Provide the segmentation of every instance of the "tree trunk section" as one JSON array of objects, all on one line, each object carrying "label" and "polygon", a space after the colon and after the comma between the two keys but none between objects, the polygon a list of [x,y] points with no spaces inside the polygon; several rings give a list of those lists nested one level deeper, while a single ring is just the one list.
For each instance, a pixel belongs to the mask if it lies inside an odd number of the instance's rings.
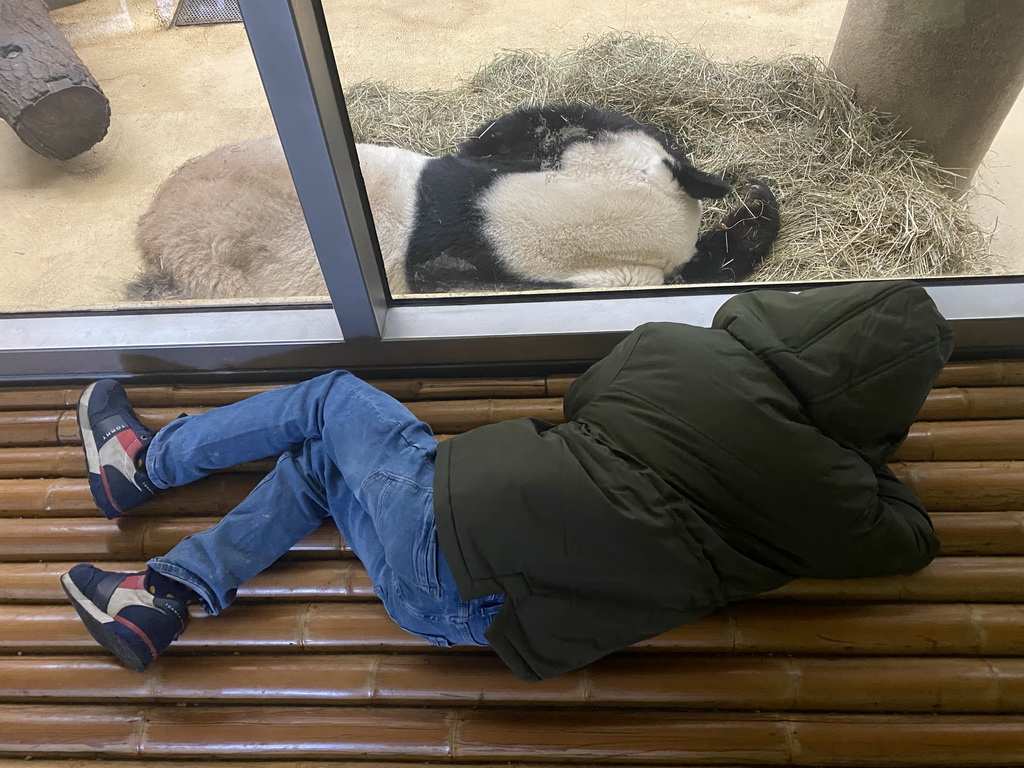
[{"label": "tree trunk section", "polygon": [[952,191],[957,194],[966,189],[1024,83],[1024,4],[1017,0],[850,0],[829,62],[841,81],[854,88],[861,106],[896,115],[897,125],[929,150],[939,165],[959,175]]},{"label": "tree trunk section", "polygon": [[0,114],[14,129],[20,138],[32,149],[48,157],[61,160],[69,159],[89,149],[105,136],[110,122],[109,102],[87,68],[49,17],[45,0],[0,0]]}]

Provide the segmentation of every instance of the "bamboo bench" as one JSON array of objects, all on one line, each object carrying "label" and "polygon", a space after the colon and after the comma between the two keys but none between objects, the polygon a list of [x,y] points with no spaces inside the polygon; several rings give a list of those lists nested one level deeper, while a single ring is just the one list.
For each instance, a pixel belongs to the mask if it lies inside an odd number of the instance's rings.
[{"label": "bamboo bench", "polygon": [[[522,684],[486,649],[437,649],[395,628],[375,598],[365,572],[333,526],[324,526],[240,591],[238,604],[214,620],[197,611],[187,633],[144,675],[125,670],[90,639],[59,588],[58,575],[80,560],[129,571],[215,521],[249,491],[271,464],[257,462],[163,495],[127,520],[107,522],[92,508],[73,412],[80,387],[0,388],[0,767],[95,768],[218,766],[225,768],[309,768],[455,764],[467,768],[524,763],[543,768],[566,764],[714,766],[1022,766],[1024,756],[1024,362],[952,363],[943,374],[891,467],[930,507],[943,546],[940,558],[918,574],[848,581],[802,580],[646,641],[580,671],[535,685]],[[376,381],[445,437],[485,423],[524,416],[561,420],[561,398],[572,376],[538,378]],[[269,385],[130,387],[142,419],[153,426],[262,391]]]}]

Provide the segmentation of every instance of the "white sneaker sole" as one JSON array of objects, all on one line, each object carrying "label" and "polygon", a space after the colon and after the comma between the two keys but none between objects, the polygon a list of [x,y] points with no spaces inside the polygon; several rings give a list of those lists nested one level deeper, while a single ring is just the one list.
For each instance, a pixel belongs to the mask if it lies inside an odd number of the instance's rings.
[{"label": "white sneaker sole", "polygon": [[88,414],[89,401],[96,385],[94,382],[86,388],[79,400],[77,411],[78,428],[86,458],[87,471],[91,474],[101,475],[101,468],[98,447],[95,440]]}]

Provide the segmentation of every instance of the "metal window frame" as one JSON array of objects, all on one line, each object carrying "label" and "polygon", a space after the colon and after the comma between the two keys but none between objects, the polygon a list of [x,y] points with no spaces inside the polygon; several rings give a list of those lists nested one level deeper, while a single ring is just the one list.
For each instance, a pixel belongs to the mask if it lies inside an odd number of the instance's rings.
[{"label": "metal window frame", "polygon": [[[722,303],[735,294],[734,290],[714,293],[512,300],[449,304],[396,304],[389,308],[380,340],[343,340],[332,308],[253,309],[105,314],[63,314],[46,317],[0,318],[0,382],[89,379],[104,376],[167,379],[286,376],[298,372],[346,368],[384,373],[515,372],[581,368],[602,356],[636,325],[656,320],[707,326]],[[957,357],[1018,357],[1024,350],[1024,282],[1003,283],[984,281],[926,284],[927,289],[956,332]],[[783,286],[797,291],[809,286]]]},{"label": "metal window frame", "polygon": [[379,247],[325,19],[320,0],[241,0],[240,6],[247,33],[315,250],[341,327],[349,339],[380,339],[388,308],[388,295]]},{"label": "metal window frame", "polygon": [[[46,313],[0,316],[0,382],[85,379],[106,376],[164,379],[276,376],[342,367],[370,371],[511,371],[581,367],[602,356],[633,327],[655,319],[708,326],[718,308],[740,288],[688,286],[640,291],[450,299],[390,300],[320,0],[239,0],[251,43],[333,304],[266,307],[244,306]],[[1019,356],[1024,349],[1024,277],[932,279],[922,281],[956,330],[959,356]],[[801,290],[813,284],[771,285],[782,290]]]}]

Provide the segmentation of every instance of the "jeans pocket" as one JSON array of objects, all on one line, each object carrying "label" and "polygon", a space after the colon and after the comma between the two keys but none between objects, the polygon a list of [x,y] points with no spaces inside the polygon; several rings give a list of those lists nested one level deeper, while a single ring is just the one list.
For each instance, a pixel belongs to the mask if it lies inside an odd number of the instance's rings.
[{"label": "jeans pocket", "polygon": [[384,472],[376,472],[373,477],[380,482],[380,492],[377,498],[377,509],[371,511],[387,564],[396,576],[407,582],[410,586],[435,598],[441,597],[443,592],[439,576],[437,533],[433,510],[433,491],[405,478]]}]

